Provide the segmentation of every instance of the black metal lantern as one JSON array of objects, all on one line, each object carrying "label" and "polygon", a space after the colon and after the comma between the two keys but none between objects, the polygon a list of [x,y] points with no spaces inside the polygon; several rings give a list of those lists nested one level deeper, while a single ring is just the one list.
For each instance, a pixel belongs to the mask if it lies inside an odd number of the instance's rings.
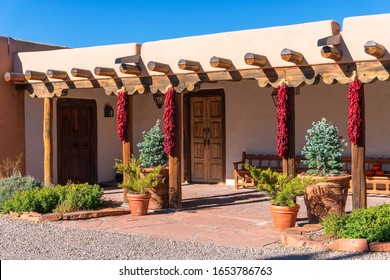
[{"label": "black metal lantern", "polygon": [[272,91],[271,96],[272,100],[275,106],[276,108],[277,106],[277,95],[278,89],[276,88]]},{"label": "black metal lantern", "polygon": [[164,104],[165,96],[165,94],[160,93],[157,93],[153,94],[153,99],[157,107],[157,108],[161,109]]},{"label": "black metal lantern", "polygon": [[114,117],[114,111],[111,105],[106,104],[104,108],[104,117]]}]

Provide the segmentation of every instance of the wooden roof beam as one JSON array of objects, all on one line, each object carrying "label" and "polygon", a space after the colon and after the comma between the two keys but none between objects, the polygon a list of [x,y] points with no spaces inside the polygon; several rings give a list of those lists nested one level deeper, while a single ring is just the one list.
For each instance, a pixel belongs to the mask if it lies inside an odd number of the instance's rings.
[{"label": "wooden roof beam", "polygon": [[46,73],[46,75],[50,78],[55,79],[66,80],[68,79],[68,75],[66,71],[56,70],[52,69],[48,69]]},{"label": "wooden roof beam", "polygon": [[20,73],[6,72],[4,76],[5,81],[10,82],[25,82],[25,75],[22,73]]},{"label": "wooden roof beam", "polygon": [[382,45],[370,40],[371,41],[367,41],[364,45],[364,51],[368,54],[373,56],[377,58],[381,58],[385,55],[386,51],[386,48]]},{"label": "wooden roof beam", "polygon": [[26,80],[30,80],[45,81],[47,78],[46,73],[42,72],[34,71],[30,70],[26,70],[25,73],[25,78]]},{"label": "wooden roof beam", "polygon": [[130,74],[138,76],[141,74],[142,70],[139,66],[135,65],[131,65],[123,63],[122,63],[119,68],[120,72],[124,74]]},{"label": "wooden roof beam", "polygon": [[196,72],[197,71],[202,67],[198,61],[194,61],[190,60],[180,59],[178,63],[178,67],[182,70],[187,70]]},{"label": "wooden roof beam", "polygon": [[159,72],[166,74],[170,72],[170,66],[167,64],[157,62],[153,61],[149,61],[147,65],[147,67],[150,71],[154,71]]},{"label": "wooden roof beam", "polygon": [[92,77],[92,72],[89,70],[76,68],[72,68],[71,71],[71,75],[74,77],[86,78],[88,79]]},{"label": "wooden roof beam", "polygon": [[232,67],[233,65],[232,61],[229,59],[219,57],[215,56],[213,56],[210,60],[210,65],[215,68],[221,68],[228,69]]},{"label": "wooden roof beam", "polygon": [[297,65],[301,63],[303,63],[302,62],[304,58],[303,54],[300,53],[296,51],[286,48],[281,51],[281,58],[286,61],[291,62]]},{"label": "wooden roof beam", "polygon": [[337,48],[328,46],[324,46],[321,50],[321,53],[322,57],[332,59],[336,61],[338,61],[342,58],[343,54],[341,50]]},{"label": "wooden roof beam", "polygon": [[116,72],[115,69],[111,68],[103,67],[95,67],[94,70],[95,75],[100,76],[107,76],[112,77],[116,76]]},{"label": "wooden roof beam", "polygon": [[246,53],[244,57],[245,63],[249,65],[262,67],[266,65],[267,61],[267,60],[266,56],[261,55],[248,52],[249,53]]}]

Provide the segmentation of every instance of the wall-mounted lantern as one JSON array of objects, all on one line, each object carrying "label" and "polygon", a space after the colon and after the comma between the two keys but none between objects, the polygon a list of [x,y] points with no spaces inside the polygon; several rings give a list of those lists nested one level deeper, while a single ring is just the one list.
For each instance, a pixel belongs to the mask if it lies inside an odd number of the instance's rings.
[{"label": "wall-mounted lantern", "polygon": [[114,117],[114,111],[111,105],[107,104],[106,104],[104,108],[104,117]]},{"label": "wall-mounted lantern", "polygon": [[153,99],[157,107],[157,108],[161,109],[164,104],[165,98],[165,94],[159,93],[160,92],[153,94]]}]

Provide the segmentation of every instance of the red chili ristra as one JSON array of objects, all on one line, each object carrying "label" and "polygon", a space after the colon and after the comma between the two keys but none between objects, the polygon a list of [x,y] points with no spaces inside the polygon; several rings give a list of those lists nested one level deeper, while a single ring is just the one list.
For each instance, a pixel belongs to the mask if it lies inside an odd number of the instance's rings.
[{"label": "red chili ristra", "polygon": [[363,121],[362,118],[362,105],[363,85],[359,79],[356,78],[349,84],[348,93],[349,112],[348,117],[348,130],[347,130],[349,141],[354,144],[356,144],[359,142],[361,130],[361,126]]},{"label": "red chili ristra", "polygon": [[174,145],[174,130],[175,126],[174,119],[175,101],[174,103],[175,92],[173,88],[169,88],[166,94],[165,93],[164,110],[164,151],[167,155],[171,155]]},{"label": "red chili ristra", "polygon": [[283,157],[287,155],[288,149],[288,123],[287,125],[288,117],[288,87],[286,83],[283,83],[277,87],[277,134],[276,138],[277,142],[276,147],[276,151],[278,156]]},{"label": "red chili ristra", "polygon": [[126,137],[127,116],[128,99],[128,95],[127,91],[123,90],[122,90],[118,92],[117,111],[117,134],[121,142],[125,141]]}]

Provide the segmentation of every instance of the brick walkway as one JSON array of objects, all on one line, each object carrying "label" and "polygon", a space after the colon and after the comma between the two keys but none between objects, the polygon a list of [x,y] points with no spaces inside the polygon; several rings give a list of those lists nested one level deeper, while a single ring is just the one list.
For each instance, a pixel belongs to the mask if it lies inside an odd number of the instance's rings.
[{"label": "brick walkway", "polygon": [[[253,247],[260,248],[280,241],[280,233],[274,230],[268,200],[254,188],[242,189],[237,190],[230,186],[218,185],[183,185],[183,209],[177,211],[172,209],[156,211],[145,216],[138,217],[129,215],[106,217],[85,220],[63,221],[56,222],[66,227],[90,228],[104,231],[125,233],[166,238],[177,240],[189,240],[199,242],[211,242],[218,245],[233,247]],[[118,207],[123,200],[123,194],[121,189],[115,187],[105,189],[105,199],[111,199]],[[301,207],[298,217],[298,225],[307,223],[305,204],[300,198],[298,202]],[[382,204],[384,202],[390,203],[390,197],[369,197],[368,201],[370,205]],[[347,211],[351,209],[351,195],[348,199]]]}]

